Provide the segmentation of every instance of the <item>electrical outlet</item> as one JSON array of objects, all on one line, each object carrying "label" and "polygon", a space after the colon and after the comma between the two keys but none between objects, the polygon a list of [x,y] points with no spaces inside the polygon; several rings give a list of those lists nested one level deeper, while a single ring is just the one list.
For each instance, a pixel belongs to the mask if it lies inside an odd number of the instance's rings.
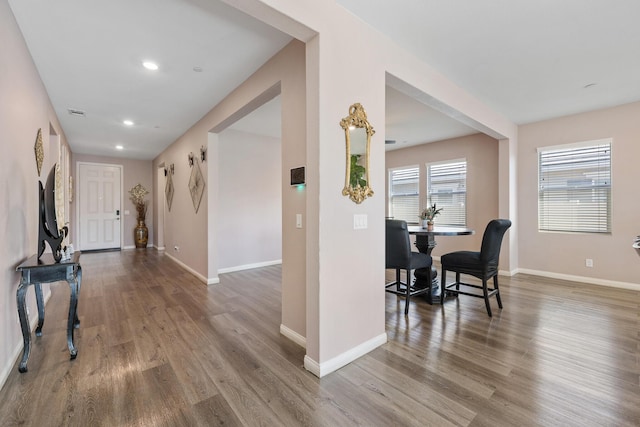
[{"label": "electrical outlet", "polygon": [[586,259],[585,262],[586,267],[592,268],[593,266],[593,259]]}]

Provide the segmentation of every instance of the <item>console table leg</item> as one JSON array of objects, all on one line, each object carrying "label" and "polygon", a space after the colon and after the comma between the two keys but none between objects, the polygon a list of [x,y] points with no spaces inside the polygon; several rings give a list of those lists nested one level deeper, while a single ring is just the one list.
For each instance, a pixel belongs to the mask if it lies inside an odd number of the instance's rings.
[{"label": "console table leg", "polygon": [[[78,266],[76,274],[77,286],[76,302],[79,298],[79,295],[81,290],[82,274],[82,270],[81,266]],[[74,322],[74,326],[77,330],[80,326],[80,323],[79,318],[77,312],[77,303],[76,305],[75,315]]]},{"label": "console table leg", "polygon": [[38,314],[38,324],[35,332],[38,337],[42,336],[42,329],[44,322],[44,317],[45,313],[44,308],[44,302],[41,283],[34,283],[37,304]]},{"label": "console table leg", "polygon": [[77,350],[73,342],[74,338],[74,334],[75,324],[77,316],[77,305],[78,301],[77,297],[78,291],[78,280],[74,277],[68,281],[70,288],[70,300],[68,320],[67,331],[67,341],[71,359],[75,359],[77,355]]},{"label": "console table leg", "polygon": [[27,371],[27,362],[30,354],[31,346],[31,336],[28,317],[26,313],[26,302],[25,298],[28,284],[21,282],[17,290],[17,304],[24,345],[22,358],[19,364],[19,372],[23,373]]}]

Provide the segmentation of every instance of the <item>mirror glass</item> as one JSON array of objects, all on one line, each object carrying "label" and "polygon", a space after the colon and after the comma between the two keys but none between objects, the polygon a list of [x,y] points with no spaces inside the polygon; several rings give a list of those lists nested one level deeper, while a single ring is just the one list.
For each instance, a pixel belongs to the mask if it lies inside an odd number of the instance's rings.
[{"label": "mirror glass", "polygon": [[340,125],[345,130],[346,152],[346,163],[345,186],[342,191],[342,195],[349,196],[351,200],[358,204],[368,197],[373,196],[373,191],[370,186],[369,177],[369,166],[370,144],[371,137],[375,132],[367,119],[365,109],[358,103],[351,105],[349,111],[349,115],[341,120]]},{"label": "mirror glass", "polygon": [[350,131],[350,165],[349,186],[352,188],[367,186],[367,181],[365,175],[367,171],[365,162],[366,158],[366,153],[367,135],[365,129],[361,128],[356,128]]}]

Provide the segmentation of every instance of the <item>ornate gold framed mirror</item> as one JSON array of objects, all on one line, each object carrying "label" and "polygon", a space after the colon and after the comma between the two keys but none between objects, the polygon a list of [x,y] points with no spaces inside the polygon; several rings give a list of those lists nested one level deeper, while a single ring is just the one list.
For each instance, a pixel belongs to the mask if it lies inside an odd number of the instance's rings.
[{"label": "ornate gold framed mirror", "polygon": [[349,115],[340,121],[340,126],[345,130],[346,152],[346,164],[345,185],[342,191],[343,196],[348,196],[353,201],[358,204],[368,197],[373,196],[374,192],[370,187],[369,172],[370,145],[371,137],[375,132],[369,121],[368,123],[366,112],[360,103],[355,103],[349,107]]}]

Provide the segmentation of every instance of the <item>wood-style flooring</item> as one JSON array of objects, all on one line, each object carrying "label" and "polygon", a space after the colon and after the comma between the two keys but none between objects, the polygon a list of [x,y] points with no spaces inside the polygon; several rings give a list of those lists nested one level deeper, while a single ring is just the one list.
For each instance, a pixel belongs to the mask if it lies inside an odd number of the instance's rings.
[{"label": "wood-style flooring", "polygon": [[43,337],[35,338],[27,373],[19,374],[16,364],[0,393],[0,426],[186,426],[235,425],[294,426],[640,426],[640,293],[524,275],[500,278],[504,310],[499,310],[493,299],[494,318],[487,317],[483,300],[463,296],[432,307],[419,297],[412,302],[408,318],[403,315],[404,299],[386,293],[386,325],[389,342],[336,372],[319,380],[303,368],[304,349],[280,335],[280,266],[275,266],[221,275],[221,284],[207,287],[162,254],[152,250],[82,254],[83,280],[79,306],[81,326],[76,332],[77,359],[70,362],[66,342],[66,321],[69,293],[66,283],[52,284],[52,296],[47,305]]}]

